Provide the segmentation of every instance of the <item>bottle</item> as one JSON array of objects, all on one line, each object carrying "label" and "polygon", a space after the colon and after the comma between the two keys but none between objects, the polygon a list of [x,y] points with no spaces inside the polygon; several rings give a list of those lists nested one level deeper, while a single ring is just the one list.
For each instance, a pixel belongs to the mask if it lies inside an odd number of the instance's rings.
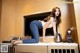
[{"label": "bottle", "polygon": [[68,43],[72,43],[72,32],[71,28],[67,30],[67,41]]},{"label": "bottle", "polygon": [[56,37],[56,41],[57,43],[62,41],[61,34],[59,32],[58,35]]}]

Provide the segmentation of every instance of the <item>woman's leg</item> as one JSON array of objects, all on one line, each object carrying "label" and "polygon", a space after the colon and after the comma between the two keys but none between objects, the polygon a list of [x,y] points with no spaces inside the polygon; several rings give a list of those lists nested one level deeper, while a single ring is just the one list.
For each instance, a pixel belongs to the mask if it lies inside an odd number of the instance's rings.
[{"label": "woman's leg", "polygon": [[38,43],[39,41],[39,30],[37,30],[42,28],[42,25],[40,21],[35,20],[36,21],[32,21],[30,24],[30,28],[33,38],[31,39],[27,39],[23,40],[23,43]]}]

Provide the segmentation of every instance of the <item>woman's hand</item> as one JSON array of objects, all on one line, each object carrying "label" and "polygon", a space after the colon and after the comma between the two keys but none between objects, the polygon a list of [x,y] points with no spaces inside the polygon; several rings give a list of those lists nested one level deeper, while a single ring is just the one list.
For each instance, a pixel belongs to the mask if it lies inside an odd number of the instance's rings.
[{"label": "woman's hand", "polygon": [[46,42],[45,37],[43,37],[43,42]]}]

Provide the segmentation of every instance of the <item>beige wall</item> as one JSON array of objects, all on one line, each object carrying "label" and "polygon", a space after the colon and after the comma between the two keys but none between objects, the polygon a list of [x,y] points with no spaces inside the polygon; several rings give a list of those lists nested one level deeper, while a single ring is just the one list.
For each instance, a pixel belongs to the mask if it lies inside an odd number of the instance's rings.
[{"label": "beige wall", "polygon": [[15,34],[15,22],[16,12],[15,14],[16,10],[16,0],[2,0],[2,9],[1,22],[1,38],[0,39],[3,40],[9,39],[12,34]]},{"label": "beige wall", "polygon": [[10,38],[11,35],[17,35],[18,36],[23,35],[24,31],[23,29],[24,27],[23,20],[23,16],[26,15],[36,13],[42,12],[51,11],[53,7],[58,6],[56,7],[60,7],[62,14],[62,18],[61,16],[62,21],[60,27],[60,31],[62,35],[63,39],[64,38],[66,30],[67,29],[71,26],[69,13],[68,5],[65,3],[60,1],[50,0],[42,0],[44,1],[40,0],[33,0],[35,1],[31,0],[2,0],[2,10],[1,25],[1,38],[2,36],[1,40],[4,40]]},{"label": "beige wall", "polygon": [[71,23],[71,27],[75,28],[74,29],[72,32],[73,41],[78,43],[78,38],[77,33],[76,20],[75,13],[74,6],[71,2],[68,6],[70,14],[69,12],[69,14]]},{"label": "beige wall", "polygon": [[[57,6],[61,8],[62,14],[62,22],[60,28],[60,30],[63,35],[64,36],[66,29],[70,26],[70,22],[66,22],[69,21],[68,15],[69,17],[68,12],[68,8],[67,4],[63,3],[59,1],[60,2],[57,2],[54,0],[55,1],[51,0],[43,0],[45,1],[37,0],[33,0],[35,1],[29,0],[30,1],[26,0],[21,1],[23,0],[17,0],[17,6],[16,11],[17,11],[16,15],[17,13],[16,18],[17,16],[16,21],[16,30],[15,30],[17,35],[19,35],[23,34],[23,16],[29,14],[37,13],[38,12],[42,12],[51,11],[53,7]],[[20,25],[21,26],[18,25],[19,23]],[[65,31],[64,29],[65,27]],[[20,20],[20,21],[19,22],[19,20]],[[63,29],[63,27],[64,27],[64,28]]]},{"label": "beige wall", "polygon": [[[0,38],[1,36],[1,16],[2,4],[2,0],[0,0]],[[1,43],[1,39],[0,41]]]},{"label": "beige wall", "polygon": [[75,3],[74,6],[75,14],[76,20],[75,18],[76,22],[77,28],[78,37],[79,44],[80,46],[80,9],[79,5],[80,7],[80,1],[78,0],[77,1],[75,0],[73,1],[79,2],[79,3]]}]

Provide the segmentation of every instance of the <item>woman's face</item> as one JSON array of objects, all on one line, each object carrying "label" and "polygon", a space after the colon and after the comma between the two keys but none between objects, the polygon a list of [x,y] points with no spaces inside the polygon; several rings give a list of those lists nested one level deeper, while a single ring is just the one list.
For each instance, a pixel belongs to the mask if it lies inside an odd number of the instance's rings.
[{"label": "woman's face", "polygon": [[59,13],[59,9],[56,9],[55,16],[59,16],[60,12]]}]

